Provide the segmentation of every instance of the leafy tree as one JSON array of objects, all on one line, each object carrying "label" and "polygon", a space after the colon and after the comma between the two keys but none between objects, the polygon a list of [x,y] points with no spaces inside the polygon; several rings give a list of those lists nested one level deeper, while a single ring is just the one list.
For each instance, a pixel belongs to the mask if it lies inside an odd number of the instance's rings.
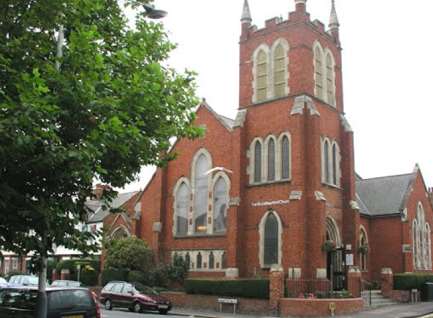
[{"label": "leafy tree", "polygon": [[144,241],[135,237],[130,237],[125,239],[113,240],[106,244],[106,255],[104,267],[108,269],[120,269],[130,271],[136,271],[149,272],[154,266],[154,255],[152,251]]},{"label": "leafy tree", "polygon": [[[90,252],[96,248],[89,240],[93,235],[80,229],[78,224],[86,219],[87,213],[84,203],[91,194],[93,180],[98,179],[116,188],[134,180],[142,165],[162,165],[173,156],[166,155],[171,136],[195,138],[201,132],[192,126],[193,107],[198,103],[195,95],[194,75],[190,72],[178,73],[163,64],[173,47],[161,25],[146,20],[143,11],[138,11],[135,27],[130,27],[117,0],[1,0],[0,5],[0,248],[23,255],[31,251],[44,261],[54,245]],[[148,0],[127,0],[128,4],[137,9]],[[103,198],[110,199],[116,194],[112,191],[106,191]],[[46,269],[46,261],[37,263]]]}]

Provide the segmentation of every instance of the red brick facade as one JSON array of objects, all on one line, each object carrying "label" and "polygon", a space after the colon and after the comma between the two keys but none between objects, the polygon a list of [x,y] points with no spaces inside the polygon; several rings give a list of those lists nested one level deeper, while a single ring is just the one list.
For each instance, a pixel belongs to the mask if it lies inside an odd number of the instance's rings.
[{"label": "red brick facade", "polygon": [[[382,267],[389,267],[395,272],[413,271],[411,223],[416,214],[418,203],[422,202],[426,222],[433,225],[432,203],[419,170],[406,193],[403,207],[394,214],[377,217],[362,214],[357,203],[353,134],[344,116],[341,51],[337,28],[328,33],[320,22],[312,21],[301,0],[296,11],[289,14],[289,20],[267,20],[265,28],[258,30],[247,21],[243,21],[240,43],[240,91],[239,110],[236,120],[232,121],[218,115],[204,102],[198,109],[195,125],[206,127],[205,137],[194,140],[179,139],[172,150],[178,157],[162,169],[157,170],[141,196],[141,221],[133,232],[149,243],[161,260],[169,261],[174,253],[203,253],[200,268],[192,268],[191,276],[212,276],[249,277],[257,275],[268,275],[270,267],[262,264],[261,227],[264,216],[271,212],[278,216],[279,237],[278,263],[286,274],[296,268],[299,278],[310,279],[323,278],[329,274],[328,254],[322,248],[329,235],[327,224],[334,224],[337,244],[353,255],[353,265],[360,266],[359,240],[362,226],[368,238],[367,265],[362,274],[364,279],[379,279]],[[212,170],[208,170],[210,181],[222,171],[229,180],[229,201],[225,233],[214,234],[208,229],[213,225],[212,216],[214,193],[209,187],[208,213],[205,226],[208,231],[199,235],[191,231],[194,214],[194,191],[192,187],[188,215],[188,235],[176,236],[175,189],[182,177],[191,182],[195,155],[204,150],[210,155]],[[280,40],[288,44],[286,55],[288,80],[287,94],[278,98],[268,98],[260,102],[253,101],[258,84],[254,56],[260,46],[271,47]],[[252,146],[257,137],[265,140],[270,136],[280,137],[285,133],[290,134],[290,179],[252,183],[254,152]],[[314,48],[317,43],[334,57],[335,106],[315,96],[315,61]],[[341,159],[337,182],[333,186],[323,180],[323,139],[329,139],[338,145]],[[212,270],[207,255],[214,251],[218,256]],[[406,220],[401,216],[404,209],[408,212]],[[200,262],[192,258],[191,263]]]}]

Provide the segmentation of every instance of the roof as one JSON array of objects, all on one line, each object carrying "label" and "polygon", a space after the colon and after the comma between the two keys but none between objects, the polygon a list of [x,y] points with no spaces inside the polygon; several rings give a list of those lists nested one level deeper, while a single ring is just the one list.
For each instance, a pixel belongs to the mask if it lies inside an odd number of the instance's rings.
[{"label": "roof", "polygon": [[406,174],[366,179],[358,179],[356,182],[356,187],[357,201],[362,214],[373,216],[378,216],[396,214],[400,213],[403,207],[408,189],[416,174],[412,173]]},{"label": "roof", "polygon": [[[132,191],[134,192],[120,193],[119,193],[117,197],[113,199],[108,207],[108,209],[103,209],[103,202],[101,201],[96,201],[100,204],[98,209],[95,212],[90,218],[88,222],[89,223],[95,223],[102,222],[104,218],[110,214],[110,209],[114,209],[119,208],[126,202],[136,194],[139,192],[137,191]],[[92,202],[97,200],[95,200],[89,200],[88,202],[91,202],[95,207],[96,203]],[[87,205],[87,201],[86,204]]]},{"label": "roof", "polygon": [[202,103],[200,105],[207,109],[211,114],[213,114],[216,119],[225,127],[229,130],[232,130],[234,126],[235,122],[235,120],[229,118],[219,114],[203,99]]}]

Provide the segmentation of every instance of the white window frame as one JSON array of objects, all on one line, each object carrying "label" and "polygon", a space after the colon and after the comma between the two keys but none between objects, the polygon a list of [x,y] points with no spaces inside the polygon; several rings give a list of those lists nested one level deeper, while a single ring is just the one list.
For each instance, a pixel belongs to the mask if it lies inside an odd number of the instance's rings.
[{"label": "white window frame", "polygon": [[[336,83],[335,60],[333,55],[329,48],[324,49],[324,54],[325,76],[324,75],[325,79],[324,78],[325,86],[324,84],[325,91],[325,95],[324,100],[330,105],[334,107],[336,107]],[[331,86],[333,100],[329,100],[328,95],[329,88],[328,85],[328,57],[330,57],[331,61],[331,67],[332,71],[331,76],[331,82],[332,88]]]},{"label": "white window frame", "polygon": [[188,188],[189,192],[189,204],[190,210],[189,208],[187,212],[188,228],[186,235],[191,232],[190,231],[190,221],[192,217],[191,212],[192,201],[191,199],[192,189],[191,184],[189,179],[185,177],[181,177],[176,183],[173,189],[173,193],[172,194],[174,199],[173,202],[173,226],[172,230],[173,236],[180,236],[177,232],[177,208],[176,210],[177,202],[177,193],[181,185],[185,183]]},{"label": "white window frame", "polygon": [[[265,173],[265,164],[264,157],[266,152],[264,148],[264,143],[262,138],[258,137],[257,137],[255,138],[254,138],[250,145],[249,155],[250,159],[249,172],[250,180],[250,184],[252,185],[256,184],[260,184],[264,182],[266,174]],[[258,182],[255,181],[255,148],[256,142],[259,142],[261,146],[261,180]]]},{"label": "white window frame", "polygon": [[[265,151],[265,160],[262,165],[266,168],[262,170],[262,175],[263,177],[263,170],[266,170],[264,171],[265,175],[265,179],[262,178],[262,182],[267,183],[271,183],[275,182],[279,180],[277,173],[277,156],[279,146],[278,148],[277,138],[273,135],[269,135],[265,140],[264,145]],[[273,140],[274,144],[274,180],[268,180],[269,156],[269,144],[270,140]],[[262,151],[262,157],[263,155],[263,149]]]},{"label": "white window frame", "polygon": [[[259,45],[254,52],[252,57],[253,65],[252,74],[253,72],[253,79],[252,83],[253,93],[252,99],[253,103],[261,103],[267,100],[272,96],[270,91],[271,87],[270,71],[271,65],[270,61],[271,59],[270,49],[268,45],[264,44]],[[258,100],[257,94],[258,78],[257,79],[258,56],[261,51],[264,51],[267,57],[267,92],[266,96],[264,100]]]},{"label": "white window frame", "polygon": [[289,79],[290,76],[289,71],[289,59],[288,55],[289,53],[290,47],[287,41],[282,38],[278,38],[273,44],[271,48],[271,62],[270,66],[271,88],[271,96],[276,98],[275,89],[275,55],[277,47],[280,45],[283,47],[285,60],[284,59],[285,71],[285,75],[284,96],[278,96],[278,98],[282,98],[290,94]]},{"label": "white window frame", "polygon": [[283,227],[281,219],[277,211],[273,210],[268,210],[263,216],[259,224],[259,238],[260,236],[259,245],[259,262],[262,269],[270,268],[270,264],[264,264],[264,247],[265,231],[265,227],[266,221],[268,216],[273,213],[276,217],[278,224],[279,235],[278,236],[278,263],[277,265],[281,266],[282,262],[283,240]]},{"label": "white window frame", "polygon": [[219,179],[220,178],[224,178],[222,179],[226,182],[227,188],[227,192],[226,194],[228,199],[227,210],[227,222],[226,227],[224,232],[217,233],[219,234],[223,234],[227,232],[228,224],[228,216],[230,205],[229,207],[230,195],[231,183],[230,179],[226,173],[222,171],[218,171],[212,179],[211,187],[212,197],[212,204],[211,219],[210,230],[210,234],[214,234],[214,225],[213,227],[214,221],[214,216],[215,214],[213,201],[214,197],[214,189],[216,184]]},{"label": "white window frame", "polygon": [[[277,148],[276,153],[277,151],[277,178],[278,180],[289,181],[292,179],[292,143],[291,134],[288,132],[282,132],[278,138]],[[289,147],[289,156],[288,160],[289,168],[289,177],[283,179],[282,176],[282,163],[283,159],[282,146],[283,138],[285,137],[289,138],[288,139]]]},{"label": "white window frame", "polygon": [[[342,171],[341,170],[341,151],[337,141],[329,138],[325,136],[321,136],[321,180],[322,184],[324,184],[339,188],[340,188],[341,184]],[[328,162],[329,180],[330,181],[326,180],[325,159],[325,143],[327,142],[329,146],[328,149]],[[334,145],[337,152],[335,157],[336,161],[335,165],[336,171],[336,183],[333,182],[334,168],[333,162],[334,158],[333,153]]]},{"label": "white window frame", "polygon": [[[324,59],[325,57],[323,48],[319,42],[315,41],[313,45],[313,54],[314,76],[314,96],[319,99],[321,100],[325,100],[324,94],[326,94],[326,67],[325,69],[326,62]],[[321,73],[322,77],[321,85],[322,89],[322,96],[319,96],[319,93],[317,89],[317,85],[318,81],[317,77],[318,69]],[[317,50],[321,51],[320,52],[321,66],[320,70],[316,62],[318,58],[317,57]]]}]

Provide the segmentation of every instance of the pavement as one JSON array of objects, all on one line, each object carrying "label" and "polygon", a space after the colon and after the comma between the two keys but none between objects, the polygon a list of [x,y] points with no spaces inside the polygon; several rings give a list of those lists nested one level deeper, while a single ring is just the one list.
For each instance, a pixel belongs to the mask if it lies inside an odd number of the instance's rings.
[{"label": "pavement", "polygon": [[[354,314],[337,316],[340,318],[433,318],[433,302],[421,302],[423,303],[409,304],[401,304],[371,309],[367,309],[361,312]],[[135,318],[139,317],[152,318],[180,318],[184,317],[197,318],[271,318],[271,316],[262,315],[264,316],[251,315],[222,313],[209,311],[201,311],[179,308],[175,308],[166,315],[162,316],[157,313],[147,312],[140,314],[132,313],[127,310],[116,310],[110,311],[102,310],[102,318]]]}]

